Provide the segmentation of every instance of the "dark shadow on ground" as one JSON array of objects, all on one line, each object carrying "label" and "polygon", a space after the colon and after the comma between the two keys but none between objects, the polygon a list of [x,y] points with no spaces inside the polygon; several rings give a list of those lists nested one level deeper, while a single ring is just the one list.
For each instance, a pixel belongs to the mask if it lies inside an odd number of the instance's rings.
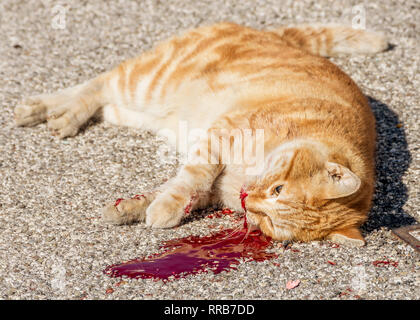
[{"label": "dark shadow on ground", "polygon": [[382,227],[395,228],[416,223],[414,218],[404,211],[403,207],[408,197],[407,188],[401,179],[408,168],[411,161],[411,155],[408,149],[404,128],[399,121],[398,115],[394,112],[386,105],[368,96],[370,105],[376,118],[377,139],[376,158],[376,190],[371,211],[368,220],[362,227],[364,231],[369,232]]}]

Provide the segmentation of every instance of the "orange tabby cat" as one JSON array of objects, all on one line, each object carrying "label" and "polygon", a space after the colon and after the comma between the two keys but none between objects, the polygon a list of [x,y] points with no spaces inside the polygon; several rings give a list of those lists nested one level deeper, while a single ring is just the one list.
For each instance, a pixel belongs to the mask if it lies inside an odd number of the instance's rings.
[{"label": "orange tabby cat", "polygon": [[[176,176],[157,190],[133,199],[119,201],[106,207],[103,212],[104,218],[111,223],[119,224],[145,220],[148,226],[160,228],[177,226],[184,216],[196,209],[216,204],[226,206],[238,211],[245,210],[249,224],[275,239],[307,241],[317,239],[325,239],[363,246],[364,240],[358,228],[366,220],[371,201],[374,185],[375,122],[366,99],[353,81],[336,66],[323,57],[343,53],[373,53],[385,50],[388,44],[382,36],[341,26],[302,26],[261,31],[229,23],[222,23],[196,29],[158,45],[155,49],[123,63],[117,68],[83,84],[52,94],[39,95],[26,100],[14,109],[17,125],[32,125],[47,120],[49,128],[61,138],[75,135],[80,127],[100,110],[105,120],[117,125],[133,126],[160,133],[164,130],[172,132],[170,142],[178,144],[180,122],[208,133],[200,139],[195,149],[190,152],[191,159],[184,164]],[[228,159],[235,143],[241,139],[254,152],[263,149],[263,162],[258,173],[249,173],[248,169],[257,164],[251,161],[233,162]],[[218,142],[228,138],[229,153],[221,154],[219,146],[213,148],[212,134]],[[252,130],[252,137],[245,140],[244,130]],[[259,129],[264,130],[262,136],[255,135]],[[246,154],[240,149],[239,156]]]}]

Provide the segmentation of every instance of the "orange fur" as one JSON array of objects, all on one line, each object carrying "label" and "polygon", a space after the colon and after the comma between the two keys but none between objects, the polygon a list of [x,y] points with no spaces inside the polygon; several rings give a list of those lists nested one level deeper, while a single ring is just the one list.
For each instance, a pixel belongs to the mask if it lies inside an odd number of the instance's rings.
[{"label": "orange fur", "polygon": [[[308,26],[286,27],[270,31],[261,31],[229,23],[222,23],[196,29],[162,43],[154,49],[83,85],[54,94],[30,98],[16,108],[16,120],[19,125],[31,125],[47,119],[48,115],[55,115],[47,121],[60,137],[72,136],[97,111],[102,108],[106,120],[116,124],[134,126],[157,131],[163,128],[175,130],[180,120],[188,121],[191,125],[209,131],[220,129],[264,129],[265,168],[262,174],[252,177],[244,176],[244,170],[250,165],[202,164],[198,165],[186,164],[175,177],[153,195],[153,201],[133,201],[105,208],[104,215],[109,221],[125,223],[145,219],[147,224],[154,227],[169,227],[179,224],[186,206],[196,208],[216,203],[242,210],[238,192],[244,185],[249,196],[246,201],[248,219],[266,234],[280,240],[291,239],[305,241],[328,238],[360,244],[364,242],[357,228],[366,220],[374,187],[375,122],[366,99],[353,81],[333,63],[322,57],[342,53],[372,53],[384,50],[387,44],[383,37],[364,31],[338,26]],[[212,150],[208,139],[200,142],[215,159],[223,159],[218,150]],[[236,138],[224,133],[231,149]],[[147,210],[131,208],[136,205],[147,206]],[[206,157],[196,151],[195,157]]]}]

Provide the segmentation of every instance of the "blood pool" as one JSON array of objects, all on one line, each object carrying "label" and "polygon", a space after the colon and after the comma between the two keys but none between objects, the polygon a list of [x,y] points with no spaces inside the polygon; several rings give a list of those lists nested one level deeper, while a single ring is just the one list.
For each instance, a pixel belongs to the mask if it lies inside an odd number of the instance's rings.
[{"label": "blood pool", "polygon": [[[251,231],[247,225],[245,199],[249,195],[241,188],[240,197],[242,207],[245,212],[243,228],[229,229],[205,236],[190,236],[164,242],[159,248],[164,250],[147,257],[143,257],[119,264],[108,266],[103,272],[112,277],[124,277],[139,279],[151,279],[167,281],[205,272],[211,272],[217,274],[223,271],[228,272],[235,269],[240,262],[256,261],[258,262],[272,259],[277,257],[277,254],[266,252],[272,243],[271,238],[262,234],[260,230]],[[234,213],[224,208],[223,213]],[[187,205],[186,212],[191,210]]]},{"label": "blood pool", "polygon": [[136,259],[124,263],[108,266],[103,272],[112,277],[120,277],[125,276],[129,278],[153,279],[166,281],[176,279],[209,271],[217,274],[223,271],[227,271],[235,270],[237,265],[242,261],[259,261],[269,260],[277,257],[277,254],[266,252],[272,243],[270,238],[262,234],[259,230],[250,232],[244,227],[241,229],[228,229],[212,234],[205,236],[190,236],[172,240],[165,242],[159,247],[164,251],[150,256]]}]

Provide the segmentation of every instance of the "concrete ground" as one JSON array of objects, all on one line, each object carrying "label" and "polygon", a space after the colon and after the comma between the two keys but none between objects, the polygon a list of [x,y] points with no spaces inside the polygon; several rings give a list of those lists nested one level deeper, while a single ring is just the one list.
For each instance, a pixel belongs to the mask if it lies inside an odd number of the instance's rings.
[{"label": "concrete ground", "polygon": [[[420,88],[419,70],[420,6],[417,0],[397,1],[290,1],[179,0],[171,1],[74,1],[2,0],[0,4],[0,202],[0,299],[320,299],[420,299],[420,259],[414,249],[392,235],[390,229],[419,221],[419,114]],[[364,16],[366,28],[385,32],[394,49],[374,56],[341,57],[332,59],[353,77],[370,98],[377,119],[378,137],[377,193],[369,222],[363,227],[368,246],[361,248],[334,247],[330,242],[296,243],[289,251],[275,245],[272,250],[279,253],[279,258],[261,263],[252,262],[239,264],[237,271],[215,275],[205,273],[165,284],[148,280],[127,280],[123,282],[105,276],[101,271],[108,265],[155,252],[162,241],[192,234],[208,234],[210,227],[235,225],[231,218],[208,219],[205,212],[177,228],[169,230],[148,230],[143,224],[117,227],[103,224],[100,218],[100,208],[106,203],[120,197],[127,197],[155,187],[176,173],[177,159],[163,161],[154,154],[162,143],[149,133],[127,128],[118,128],[102,123],[93,123],[77,136],[61,141],[50,135],[44,124],[31,128],[16,128],[13,121],[13,108],[22,97],[52,91],[82,82],[149,48],[152,44],[184,29],[223,20],[263,28],[290,23],[318,22],[363,23]],[[290,280],[301,280],[298,287],[288,290],[285,283]],[[399,262],[379,267],[372,263],[377,260]]]}]

